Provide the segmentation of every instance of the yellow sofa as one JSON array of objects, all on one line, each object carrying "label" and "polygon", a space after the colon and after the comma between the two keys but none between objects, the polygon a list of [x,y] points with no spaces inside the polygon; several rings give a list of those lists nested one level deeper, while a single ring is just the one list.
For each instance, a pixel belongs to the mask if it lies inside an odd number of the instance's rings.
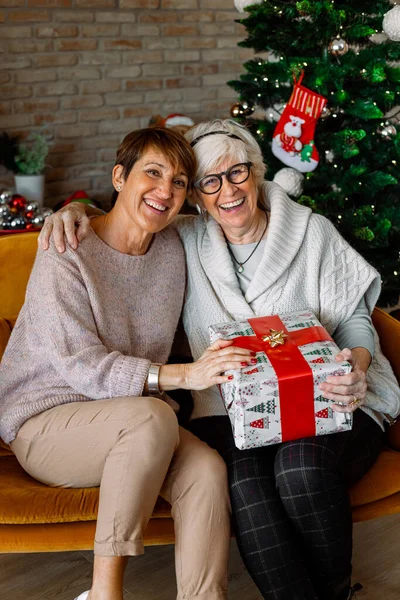
[{"label": "yellow sofa", "polygon": [[[9,449],[4,444],[0,449],[0,553],[11,552],[30,552],[80,550],[92,550],[98,501],[98,488],[78,489],[50,488],[36,481],[24,472]],[[387,444],[372,469],[351,491],[354,521],[368,520],[382,515],[400,512],[400,421],[388,430]],[[23,303],[26,285],[36,252],[37,234],[25,233],[0,237],[0,359],[3,353],[17,315]],[[380,336],[383,350],[400,380],[400,323],[379,309],[375,309],[373,319]],[[145,535],[145,544],[150,545],[174,543],[173,524],[167,502],[159,499]]]}]

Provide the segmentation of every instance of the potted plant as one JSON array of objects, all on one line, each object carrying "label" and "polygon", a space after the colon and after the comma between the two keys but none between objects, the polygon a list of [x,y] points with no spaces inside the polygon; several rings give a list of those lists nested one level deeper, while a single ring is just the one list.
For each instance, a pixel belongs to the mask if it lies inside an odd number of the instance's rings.
[{"label": "potted plant", "polygon": [[16,192],[24,197],[28,200],[37,202],[39,206],[43,206],[44,194],[44,175],[45,163],[49,150],[49,142],[47,137],[40,133],[33,133],[27,138],[25,142],[18,143],[17,138],[8,136],[8,134],[3,133],[0,139],[0,163],[10,170],[14,172]]}]

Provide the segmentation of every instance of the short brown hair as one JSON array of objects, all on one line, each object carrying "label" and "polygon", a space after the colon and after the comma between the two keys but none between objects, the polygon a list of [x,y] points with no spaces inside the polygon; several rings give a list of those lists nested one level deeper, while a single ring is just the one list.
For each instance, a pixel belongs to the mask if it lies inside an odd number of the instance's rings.
[{"label": "short brown hair", "polygon": [[[169,161],[175,168],[182,167],[188,178],[188,188],[189,188],[195,175],[196,165],[196,161],[194,153],[188,141],[180,134],[170,129],[157,127],[150,127],[133,131],[126,136],[118,148],[117,152],[115,165],[123,165],[123,176],[126,181],[135,163],[139,160],[148,149],[152,148],[160,151]],[[111,201],[112,205],[115,203],[118,193],[114,190]]]}]

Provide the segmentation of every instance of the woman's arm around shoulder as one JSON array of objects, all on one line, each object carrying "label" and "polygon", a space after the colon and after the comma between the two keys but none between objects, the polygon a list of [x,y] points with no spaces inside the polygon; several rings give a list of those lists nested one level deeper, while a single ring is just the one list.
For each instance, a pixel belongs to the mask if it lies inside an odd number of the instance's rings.
[{"label": "woman's arm around shoulder", "polygon": [[60,254],[66,251],[65,237],[71,248],[76,249],[81,241],[87,236],[90,225],[90,216],[97,216],[105,213],[101,210],[80,202],[71,202],[70,204],[46,218],[38,239],[39,248],[46,250],[49,248],[50,237],[53,236],[56,249]]}]

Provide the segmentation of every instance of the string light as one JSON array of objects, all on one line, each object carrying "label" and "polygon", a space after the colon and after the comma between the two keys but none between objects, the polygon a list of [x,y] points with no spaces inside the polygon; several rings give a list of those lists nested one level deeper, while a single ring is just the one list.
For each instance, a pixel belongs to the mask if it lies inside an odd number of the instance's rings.
[{"label": "string light", "polygon": [[342,217],[342,215],[338,215],[338,219],[341,219]]},{"label": "string light", "polygon": [[392,162],[391,160],[392,164],[396,165],[397,164],[396,160],[392,160]]},{"label": "string light", "polygon": [[268,81],[268,77],[264,77],[263,80],[264,81]]},{"label": "string light", "polygon": [[261,132],[262,131],[258,129],[257,132],[257,134],[260,134]]},{"label": "string light", "polygon": [[398,274],[398,272],[396,271],[394,271],[394,275],[397,276]]}]

